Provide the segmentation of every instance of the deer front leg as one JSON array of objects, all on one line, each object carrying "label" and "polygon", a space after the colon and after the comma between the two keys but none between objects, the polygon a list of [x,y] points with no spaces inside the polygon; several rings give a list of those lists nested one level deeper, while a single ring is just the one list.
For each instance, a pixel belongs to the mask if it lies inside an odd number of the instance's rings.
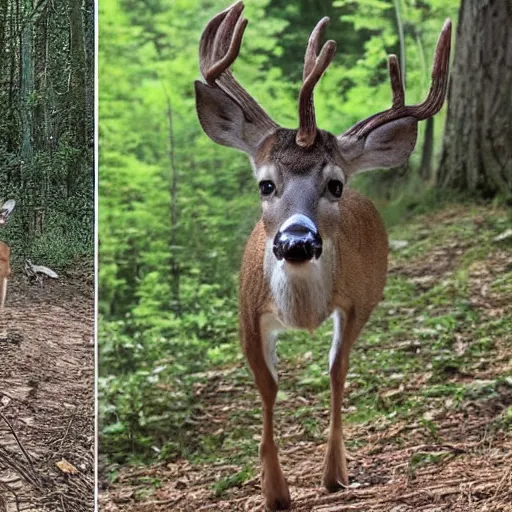
[{"label": "deer front leg", "polygon": [[0,309],[3,309],[5,303],[7,291],[8,278],[6,277],[0,277]]},{"label": "deer front leg", "polygon": [[252,329],[242,326],[242,332],[245,352],[257,386],[262,401],[263,415],[263,426],[262,439],[259,450],[262,468],[262,489],[266,506],[271,510],[284,510],[289,508],[291,504],[290,493],[279,462],[277,447],[274,441],[273,424],[273,410],[278,388],[276,371],[271,354],[275,345],[275,339],[269,329],[265,328],[266,322],[263,316],[262,322],[253,322],[256,328]]},{"label": "deer front leg", "polygon": [[7,290],[7,285],[8,281],[7,277],[0,276],[0,339],[7,339],[8,335],[6,321],[3,315],[3,310],[5,302]]},{"label": "deer front leg", "polygon": [[329,433],[326,456],[324,464],[323,484],[329,492],[334,492],[348,485],[348,474],[345,449],[342,428],[342,418],[341,411],[344,393],[344,387],[349,365],[349,356],[351,348],[364,323],[359,327],[355,321],[354,315],[348,315],[343,319],[339,310],[333,314],[334,326],[333,340],[329,357],[331,396],[331,412]]}]

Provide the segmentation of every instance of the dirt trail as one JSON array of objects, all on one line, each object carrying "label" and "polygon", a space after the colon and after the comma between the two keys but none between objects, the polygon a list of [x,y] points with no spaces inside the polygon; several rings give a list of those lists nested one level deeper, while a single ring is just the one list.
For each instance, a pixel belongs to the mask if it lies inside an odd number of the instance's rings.
[{"label": "dirt trail", "polygon": [[[13,512],[20,510],[32,512],[89,512],[93,510],[94,474],[94,385],[93,288],[91,282],[85,283],[82,277],[62,275],[60,280],[47,280],[42,284],[29,284],[24,276],[16,275],[9,283],[7,301],[2,320],[1,331],[7,329],[7,337],[0,338],[0,511]],[[72,466],[65,466],[65,460]]]},{"label": "dirt trail", "polygon": [[[495,399],[482,403],[468,404],[466,411],[455,414],[443,413],[436,417],[438,442],[434,442],[426,437],[421,421],[400,422],[387,429],[385,425],[348,426],[345,430],[346,438],[361,444],[361,448],[350,452],[349,471],[352,482],[347,490],[330,495],[321,485],[321,476],[326,445],[302,441],[281,440],[280,456],[293,500],[292,512],[343,512],[347,511],[410,512],[474,512],[512,511],[512,435],[492,428],[493,421],[504,411],[505,404],[512,405],[512,390],[504,385]],[[101,512],[212,511],[264,511],[259,476],[227,491],[219,499],[212,488],[214,483],[241,470],[240,466],[225,464],[194,465],[183,459],[175,462],[142,469],[123,470],[112,487],[99,498]],[[141,491],[155,481],[161,481],[161,486],[149,497],[143,498]]]},{"label": "dirt trail", "polygon": [[[352,355],[352,368],[360,361],[369,361],[359,365],[359,382],[350,373],[345,413],[365,412],[350,403],[364,382],[371,380],[376,373],[390,375],[376,391],[385,413],[357,422],[346,422],[344,429],[350,455],[348,464],[351,483],[347,489],[331,495],[320,486],[329,411],[318,403],[317,395],[293,385],[287,387],[285,397],[279,401],[276,413],[276,435],[280,448],[280,457],[292,497],[292,512],[390,511],[395,512],[484,512],[512,511],[512,245],[498,236],[510,226],[505,213],[459,207],[423,219],[410,233],[409,255],[390,256],[390,286],[404,286],[396,293],[395,303],[382,304],[376,316],[383,336],[371,345],[364,332]],[[235,463],[244,447],[231,443],[229,451],[221,445],[209,461],[194,464],[184,458],[147,467],[117,467],[115,479],[100,496],[101,512],[135,512],[264,511],[256,449],[249,465]],[[237,367],[208,371],[208,382],[198,387],[197,399],[202,405],[201,414],[189,422],[197,438],[224,439],[227,432],[242,428],[246,439],[259,440],[260,429],[259,414],[251,413],[259,403],[250,377],[235,379]],[[402,374],[393,368],[369,365],[376,353],[400,355],[394,360]],[[292,382],[299,369],[285,360],[280,361],[280,383]],[[397,317],[414,321],[405,331],[387,332]],[[318,422],[318,434],[311,435],[307,428],[308,419]],[[414,309],[412,301],[427,294],[430,298]],[[296,412],[307,407],[309,418],[301,421]],[[449,337],[443,320],[456,326]],[[414,290],[400,303],[399,296],[409,289]],[[402,404],[414,404],[412,411]],[[439,325],[427,323],[432,317]]]}]

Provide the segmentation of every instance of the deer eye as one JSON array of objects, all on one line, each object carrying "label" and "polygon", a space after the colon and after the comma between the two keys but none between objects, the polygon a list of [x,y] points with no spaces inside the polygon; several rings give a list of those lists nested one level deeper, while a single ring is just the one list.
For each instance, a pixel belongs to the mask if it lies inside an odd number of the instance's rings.
[{"label": "deer eye", "polygon": [[275,185],[272,181],[268,180],[264,180],[259,183],[259,189],[262,196],[268,196],[272,194],[275,190]]},{"label": "deer eye", "polygon": [[334,197],[339,198],[341,197],[343,190],[343,183],[339,180],[330,180],[327,185],[327,187],[329,191]]}]

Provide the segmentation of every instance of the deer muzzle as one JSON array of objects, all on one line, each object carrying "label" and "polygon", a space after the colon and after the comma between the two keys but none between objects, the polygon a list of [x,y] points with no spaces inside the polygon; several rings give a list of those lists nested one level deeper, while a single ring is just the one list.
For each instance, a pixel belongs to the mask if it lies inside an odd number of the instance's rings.
[{"label": "deer muzzle", "polygon": [[294,214],[282,224],[273,241],[273,252],[278,260],[284,260],[290,263],[302,263],[310,260],[314,258],[318,259],[322,252],[322,241],[316,225],[309,217],[301,214]]}]

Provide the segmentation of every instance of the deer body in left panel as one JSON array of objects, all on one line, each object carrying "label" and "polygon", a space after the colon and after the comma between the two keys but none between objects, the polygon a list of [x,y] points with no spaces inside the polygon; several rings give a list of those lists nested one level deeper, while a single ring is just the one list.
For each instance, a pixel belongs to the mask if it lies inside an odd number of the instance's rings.
[{"label": "deer body in left panel", "polygon": [[[4,242],[0,240],[0,310],[4,307],[7,294],[7,284],[11,274],[10,259],[10,247]],[[0,210],[0,225],[4,227],[16,204],[14,200],[7,200],[2,206]]]}]

